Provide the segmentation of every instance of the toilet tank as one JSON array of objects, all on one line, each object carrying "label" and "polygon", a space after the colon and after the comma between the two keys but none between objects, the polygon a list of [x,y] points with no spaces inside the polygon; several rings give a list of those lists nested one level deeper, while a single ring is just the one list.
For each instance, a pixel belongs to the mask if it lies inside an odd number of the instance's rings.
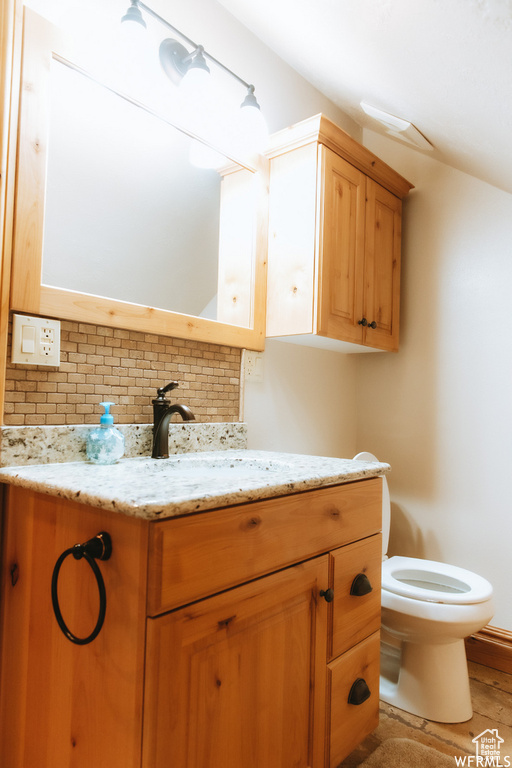
[{"label": "toilet tank", "polygon": [[[381,479],[382,483],[382,560],[386,559],[389,541],[390,527],[390,498],[389,489],[386,477],[382,475]],[[360,452],[353,459],[358,461],[375,462],[380,461],[374,455],[368,452]]]}]

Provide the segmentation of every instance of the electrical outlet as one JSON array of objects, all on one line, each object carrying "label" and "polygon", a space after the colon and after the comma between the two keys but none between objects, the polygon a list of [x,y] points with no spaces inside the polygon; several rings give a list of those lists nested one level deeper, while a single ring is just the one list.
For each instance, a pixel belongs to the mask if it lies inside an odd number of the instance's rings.
[{"label": "electrical outlet", "polygon": [[264,364],[263,363],[263,353],[250,350],[244,350],[244,361],[243,365],[244,375],[246,379],[251,381],[251,383],[263,383]]},{"label": "electrical outlet", "polygon": [[11,362],[18,364],[43,365],[55,367],[60,366],[60,321],[14,314],[13,319],[12,346]]}]

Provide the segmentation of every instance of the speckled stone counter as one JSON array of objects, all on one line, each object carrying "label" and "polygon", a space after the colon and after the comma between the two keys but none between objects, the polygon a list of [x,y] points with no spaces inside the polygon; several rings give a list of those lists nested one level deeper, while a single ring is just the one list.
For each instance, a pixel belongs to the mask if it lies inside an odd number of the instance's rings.
[{"label": "speckled stone counter", "polygon": [[84,461],[67,463],[21,466],[0,469],[0,482],[9,483],[104,509],[150,520],[170,517],[313,489],[323,486],[344,483],[382,475],[391,468],[384,463],[260,451],[249,451],[244,449],[183,454],[160,460],[144,458],[123,459],[115,465],[99,466]]}]

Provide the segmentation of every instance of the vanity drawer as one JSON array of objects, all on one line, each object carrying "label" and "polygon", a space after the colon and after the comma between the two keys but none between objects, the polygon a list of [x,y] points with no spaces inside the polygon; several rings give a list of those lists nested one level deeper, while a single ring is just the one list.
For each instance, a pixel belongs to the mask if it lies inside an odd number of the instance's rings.
[{"label": "vanity drawer", "polygon": [[152,523],[150,527],[148,585],[148,615],[153,616],[265,574],[328,551],[378,532],[381,526],[381,481],[379,477],[355,482]]},{"label": "vanity drawer", "polygon": [[332,646],[327,653],[330,659],[335,658],[380,628],[381,620],[381,593],[382,537],[378,534],[341,548],[330,554],[331,583],[334,593],[334,598],[331,604],[332,630]]},{"label": "vanity drawer", "polygon": [[[331,696],[330,719],[330,768],[336,768],[343,759],[370,733],[378,726],[379,717],[380,632],[376,632],[328,665],[328,676]],[[368,698],[361,701],[366,692],[370,691]],[[365,682],[354,685],[360,679]]]}]

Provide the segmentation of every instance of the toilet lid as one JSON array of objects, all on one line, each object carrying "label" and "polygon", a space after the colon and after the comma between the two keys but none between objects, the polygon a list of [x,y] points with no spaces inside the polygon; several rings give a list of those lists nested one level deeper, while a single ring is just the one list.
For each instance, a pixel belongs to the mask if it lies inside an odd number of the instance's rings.
[{"label": "toilet lid", "polygon": [[493,593],[492,585],[484,578],[472,572],[462,568],[440,562],[407,557],[395,556],[382,563],[382,589],[409,598],[431,602],[461,605],[479,603],[490,599]]}]

